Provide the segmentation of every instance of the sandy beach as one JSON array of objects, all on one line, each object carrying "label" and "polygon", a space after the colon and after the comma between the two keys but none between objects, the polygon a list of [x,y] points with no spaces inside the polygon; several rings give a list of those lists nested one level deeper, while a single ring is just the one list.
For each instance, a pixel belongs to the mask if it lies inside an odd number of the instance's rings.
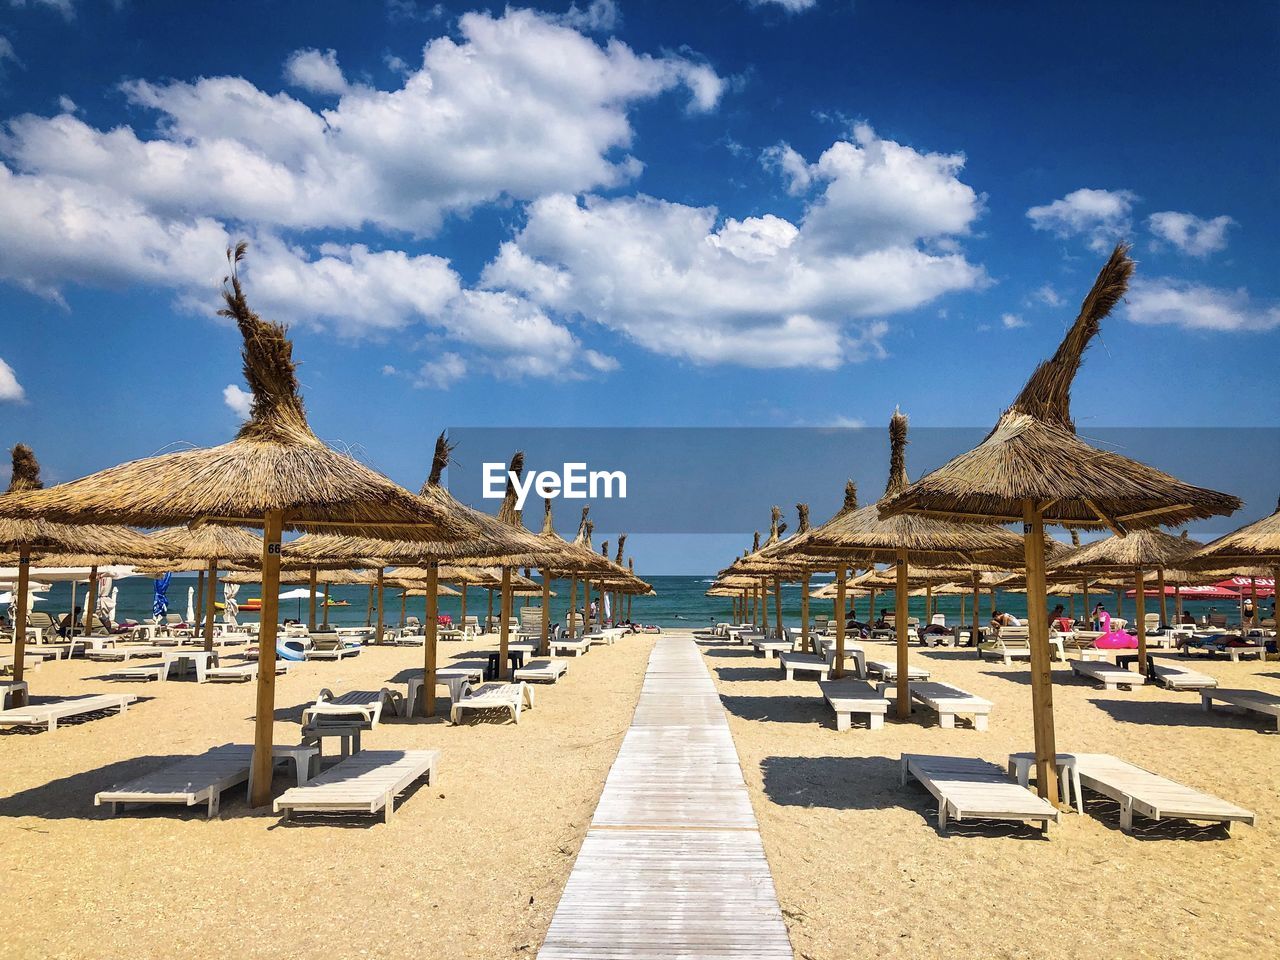
[{"label": "sandy beach", "polygon": [[[94,793],[156,767],[168,756],[197,753],[215,744],[252,741],[253,684],[115,683],[99,679],[105,667],[80,660],[50,662],[28,677],[37,696],[131,691],[141,699],[126,715],[69,724],[54,733],[1,732],[0,815],[8,864],[0,883],[12,913],[0,956],[87,958],[122,954],[145,959],[189,955],[385,957],[408,949],[418,956],[472,958],[533,956],[542,940],[635,705],[652,638],[637,636],[570,661],[569,674],[553,687],[538,687],[536,705],[517,725],[467,721],[462,725],[393,720],[364,735],[364,747],[440,748],[439,783],[413,790],[388,826],[378,818],[284,825],[270,809],[250,810],[239,787],[225,793],[220,817],[206,822],[202,810],[161,807],[130,809],[114,819],[93,804]],[[300,711],[320,690],[378,689],[406,669],[421,669],[422,648],[371,648],[341,663],[305,663],[277,682],[276,742],[297,743]],[[495,637],[468,643],[441,643],[442,664],[472,649],[494,649]],[[274,788],[284,790],[291,775],[279,773]]]},{"label": "sandy beach", "polygon": [[[1248,808],[1260,815],[1257,827],[1235,825],[1225,840],[1220,828],[1142,821],[1132,837],[1119,831],[1117,805],[1096,797],[1086,803],[1086,815],[1065,814],[1048,841],[1031,828],[954,823],[948,837],[937,833],[935,801],[917,784],[899,785],[899,756],[904,752],[976,756],[1003,764],[1009,753],[1032,749],[1029,670],[979,661],[971,650],[911,648],[911,660],[947,682],[995,702],[988,732],[941,729],[932,715],[916,712],[909,723],[887,718],[884,730],[836,733],[833,716],[811,680],[786,682],[776,664],[735,645],[703,644],[704,654],[723,697],[796,955],[811,960],[875,957],[1256,957],[1273,955],[1280,944],[1280,912],[1273,890],[1280,835],[1274,812],[1280,799],[1280,739],[1261,720],[1201,711],[1198,695],[1147,687],[1108,693],[1072,678],[1065,665],[1054,664],[1054,699],[1058,749],[1110,753]],[[1280,693],[1280,673],[1274,664],[1200,659],[1193,666],[1229,685]],[[871,658],[892,659],[892,645],[863,641]]]}]

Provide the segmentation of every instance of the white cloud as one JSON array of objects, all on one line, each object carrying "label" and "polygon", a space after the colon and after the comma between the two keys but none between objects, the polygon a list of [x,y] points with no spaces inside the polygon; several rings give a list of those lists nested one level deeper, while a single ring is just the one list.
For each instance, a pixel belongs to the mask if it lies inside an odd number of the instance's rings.
[{"label": "white cloud", "polygon": [[1039,303],[1052,307],[1056,307],[1061,306],[1064,302],[1062,297],[1051,284],[1047,283],[1032,292],[1031,299]]},{"label": "white cloud", "polygon": [[10,6],[17,8],[22,8],[29,5],[44,7],[57,11],[68,21],[75,18],[75,0],[10,0]]},{"label": "white cloud", "polygon": [[1152,214],[1147,221],[1148,227],[1155,236],[1171,244],[1185,254],[1202,258],[1226,248],[1227,244],[1226,232],[1235,222],[1231,217],[1223,215],[1207,220],[1186,212],[1163,211]]},{"label": "white cloud", "polygon": [[1228,290],[1165,277],[1147,279],[1135,278],[1127,294],[1127,317],[1132,322],[1145,325],[1174,325],[1189,330],[1228,332],[1260,332],[1280,328],[1280,305],[1263,306],[1254,304],[1246,289]]},{"label": "white cloud", "polygon": [[572,4],[567,12],[555,19],[559,22],[574,29],[590,32],[607,32],[618,28],[621,24],[621,14],[614,0],[592,0],[583,8],[579,8],[576,3]]},{"label": "white cloud", "polygon": [[1110,191],[1099,189],[1081,188],[1049,204],[1028,209],[1027,214],[1034,229],[1049,231],[1060,237],[1083,237],[1091,250],[1104,252],[1117,241],[1126,238],[1132,231],[1131,214],[1132,206],[1138,199],[1135,193],[1125,190]]},{"label": "white cloud", "polygon": [[731,363],[757,367],[835,367],[846,361],[883,355],[881,341],[889,329],[882,317],[917,307],[953,290],[973,289],[986,283],[985,273],[958,253],[928,253],[906,243],[873,249],[841,250],[810,238],[808,218],[798,227],[775,215],[719,222],[718,211],[640,197],[610,199],[556,195],[531,203],[526,225],[484,270],[481,286],[518,293],[556,313],[581,316],[619,331],[651,351],[704,363]]},{"label": "white cloud", "polygon": [[802,159],[787,144],[779,144],[765,160],[778,166],[789,178],[789,191],[798,195],[819,184],[825,185],[822,193],[809,206],[802,224],[808,241],[837,249],[863,251],[949,236],[963,236],[981,212],[983,202],[974,190],[957,178],[965,162],[962,154],[923,153],[893,141],[879,138],[869,125],[857,124],[851,140],[836,141],[815,163],[802,167]]},{"label": "white cloud", "polygon": [[[638,174],[642,164],[627,152],[634,136],[628,112],[639,103],[679,89],[687,92],[693,111],[715,108],[725,83],[709,66],[679,54],[648,55],[612,39],[603,45],[543,14],[514,8],[498,17],[468,12],[458,20],[459,40],[445,35],[426,44],[421,64],[393,91],[346,85],[335,107],[318,112],[285,93],[269,93],[238,77],[211,77],[189,82],[130,81],[122,87],[132,105],[159,113],[156,137],[141,136],[128,126],[102,131],[66,114],[46,118],[26,114],[11,120],[0,146],[20,171],[76,180],[129,197],[162,216],[201,215],[290,228],[356,228],[367,224],[422,235],[435,231],[443,218],[506,197],[523,200],[558,191],[572,192],[620,185]],[[337,92],[343,82],[335,54],[304,51],[290,59],[289,75],[308,88]]]},{"label": "white cloud", "polygon": [[348,91],[349,86],[337,61],[336,51],[332,49],[322,52],[316,49],[300,49],[291,54],[284,67],[284,76],[287,82],[293,86],[315,93],[322,94],[342,95]]},{"label": "white cloud", "polygon": [[25,397],[25,390],[17,379],[15,371],[4,359],[0,357],[0,402],[7,401],[22,401]]},{"label": "white cloud", "polygon": [[1005,313],[1001,315],[1001,322],[1004,329],[1009,330],[1021,328],[1027,326],[1027,323],[1020,315],[1011,313]]},{"label": "white cloud", "polygon": [[817,6],[817,0],[747,0],[750,6],[757,7],[774,5],[780,7],[788,13],[799,13]]},{"label": "white cloud", "polygon": [[862,418],[843,416],[836,416],[829,421],[827,426],[838,428],[862,428],[866,426],[866,421]]},{"label": "white cloud", "polygon": [[442,352],[424,363],[414,377],[414,385],[422,388],[447,389],[466,375],[467,365],[463,357],[453,352]]},{"label": "white cloud", "polygon": [[223,400],[226,406],[243,419],[248,419],[251,412],[251,406],[253,397],[251,393],[234,384],[228,384],[223,391]]}]

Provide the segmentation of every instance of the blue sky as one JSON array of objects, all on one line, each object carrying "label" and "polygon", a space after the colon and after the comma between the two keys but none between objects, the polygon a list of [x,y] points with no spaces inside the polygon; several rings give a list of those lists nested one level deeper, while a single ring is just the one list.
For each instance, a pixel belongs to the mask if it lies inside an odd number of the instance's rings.
[{"label": "blue sky", "polygon": [[[179,442],[220,443],[236,429],[239,375],[235,332],[213,315],[227,238],[249,237],[248,293],[264,314],[291,323],[315,429],[410,486],[421,482],[433,436],[446,425],[880,425],[897,403],[921,426],[988,425],[1060,334],[1112,242],[1131,239],[1140,270],[1129,300],[1106,324],[1077,385],[1075,410],[1082,425],[1275,425],[1280,314],[1276,185],[1277,15],[1274,4],[1237,4],[1226,17],[1190,3],[1021,5],[861,2],[550,3],[531,9],[403,2],[227,4],[0,0],[0,440],[35,445],[50,479],[63,480]],[[670,570],[671,552],[654,547],[653,562]]]}]

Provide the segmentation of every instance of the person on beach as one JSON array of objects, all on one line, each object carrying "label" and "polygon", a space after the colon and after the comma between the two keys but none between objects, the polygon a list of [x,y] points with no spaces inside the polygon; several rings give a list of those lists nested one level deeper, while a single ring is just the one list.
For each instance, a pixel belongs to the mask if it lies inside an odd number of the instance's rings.
[{"label": "person on beach", "polygon": [[1015,616],[1010,613],[997,610],[993,612],[990,623],[991,627],[998,631],[1001,627],[1009,626],[1013,627],[1022,626],[1021,621]]},{"label": "person on beach", "polygon": [[73,613],[64,615],[57,625],[56,630],[59,636],[63,638],[69,637],[76,624],[79,623],[82,607],[76,606]]}]

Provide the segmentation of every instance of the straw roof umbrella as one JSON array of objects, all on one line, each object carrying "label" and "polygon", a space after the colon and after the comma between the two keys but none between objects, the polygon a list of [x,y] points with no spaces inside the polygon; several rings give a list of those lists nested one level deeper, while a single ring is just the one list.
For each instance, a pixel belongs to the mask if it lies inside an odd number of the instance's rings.
[{"label": "straw roof umbrella", "polygon": [[1155,528],[1134,531],[1124,536],[1114,535],[1080,547],[1050,563],[1046,572],[1047,576],[1060,575],[1069,571],[1088,571],[1096,573],[1127,573],[1132,575],[1135,595],[1139,669],[1145,676],[1148,666],[1145,614],[1146,571],[1156,570],[1160,575],[1161,605],[1163,609],[1164,573],[1165,568],[1176,567],[1202,544],[1187,538],[1172,535]]},{"label": "straw roof umbrella", "polygon": [[[14,553],[18,572],[14,603],[14,660],[11,679],[20,683],[24,678],[27,613],[31,560],[64,558],[78,553],[96,562],[82,565],[93,567],[113,562],[129,562],[162,556],[145,536],[124,526],[109,524],[82,525],[58,523],[39,518],[13,518],[0,514],[0,552]],[[39,464],[30,446],[20,443],[11,448],[12,471],[7,493],[3,500],[43,490]],[[25,693],[20,688],[14,691],[14,705],[25,706]],[[93,570],[90,601],[85,604],[92,616],[92,594],[96,587],[96,570]]]},{"label": "straw roof umbrella", "polygon": [[978,446],[934,471],[880,505],[885,516],[924,515],[981,523],[1022,522],[1024,527],[1032,665],[1032,685],[1038,793],[1057,802],[1057,781],[1045,596],[1044,524],[1050,523],[1073,527],[1109,527],[1114,533],[1230,513],[1242,505],[1236,497],[1189,485],[1163,472],[1120,455],[1091,447],[1077,436],[1070,410],[1070,390],[1085,350],[1104,318],[1126,291],[1133,267],[1125,244],[1119,244],[1101,270],[1078,315],[1053,357],[1039,366],[991,432]]},{"label": "straw roof umbrella", "polygon": [[[910,714],[908,675],[908,578],[911,558],[929,565],[967,563],[984,553],[1007,554],[1018,546],[1017,536],[997,527],[976,527],[946,520],[919,516],[881,517],[879,506],[908,488],[905,458],[909,420],[896,409],[889,423],[890,445],[890,464],[884,496],[879,503],[841,514],[802,537],[795,538],[791,549],[780,551],[789,556],[793,553],[834,556],[871,563],[894,561],[897,574],[895,583],[897,650],[897,712],[903,720]],[[843,615],[837,623],[837,664],[843,657]],[[843,575],[838,573],[838,583],[843,583]]]},{"label": "straw roof umbrella", "polygon": [[467,527],[456,517],[320,441],[309,427],[296,376],[291,343],[283,326],[262,320],[248,305],[237,270],[247,247],[242,243],[228,253],[230,271],[223,288],[224,314],[235,321],[243,338],[244,373],[253,396],[250,415],[233,441],[216,447],[189,449],[126,463],[51,489],[12,494],[0,499],[0,516],[35,517],[70,523],[125,523],[151,527],[209,522],[263,528],[264,595],[257,694],[252,804],[260,807],[270,798],[275,678],[277,591],[282,530],[354,529],[450,542],[465,538]]},{"label": "straw roof umbrella", "polygon": [[[549,559],[541,563],[541,575],[545,589],[549,591],[549,584],[555,574],[570,577],[569,608],[570,612],[569,627],[571,637],[576,635],[576,599],[577,577],[586,573],[608,571],[613,568],[579,541],[583,538],[590,506],[583,506],[579,527],[578,539],[571,543],[562,538],[555,532],[551,498],[544,498],[544,515],[542,527],[537,537],[549,550]],[[540,652],[544,656],[548,650],[550,622],[549,617],[549,606],[544,598],[544,611]]]},{"label": "straw roof umbrella", "polygon": [[151,534],[151,540],[172,557],[199,563],[200,580],[198,587],[203,602],[205,650],[212,651],[215,615],[217,572],[220,561],[249,564],[262,557],[262,539],[255,534],[240,528],[209,524],[196,527],[174,527]]}]

